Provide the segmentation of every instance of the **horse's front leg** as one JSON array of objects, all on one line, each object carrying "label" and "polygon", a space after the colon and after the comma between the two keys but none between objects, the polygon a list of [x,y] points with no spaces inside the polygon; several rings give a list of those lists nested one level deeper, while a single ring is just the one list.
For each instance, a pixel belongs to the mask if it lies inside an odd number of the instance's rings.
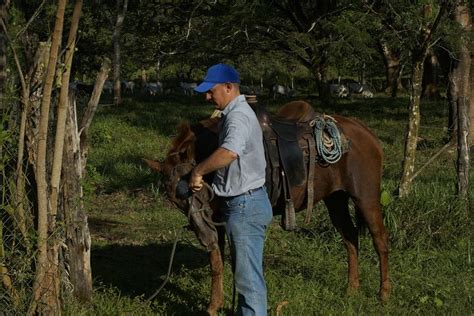
[{"label": "horse's front leg", "polygon": [[211,270],[212,279],[211,280],[211,300],[207,309],[207,313],[210,315],[217,315],[217,311],[222,308],[224,304],[223,281],[223,263],[221,254],[220,250],[217,246],[215,249],[209,252],[209,259]]}]

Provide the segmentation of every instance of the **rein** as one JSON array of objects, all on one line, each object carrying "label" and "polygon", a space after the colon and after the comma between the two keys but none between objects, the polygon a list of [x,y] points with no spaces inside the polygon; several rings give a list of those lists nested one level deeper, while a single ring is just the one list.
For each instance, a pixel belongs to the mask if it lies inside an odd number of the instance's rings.
[{"label": "rein", "polygon": [[[197,213],[202,212],[203,218],[208,224],[216,226],[225,226],[225,222],[214,222],[212,219],[212,210],[209,203],[214,199],[214,192],[211,186],[207,183],[203,181],[203,188],[201,191],[195,192],[188,198],[189,209],[188,212],[188,221],[191,221],[192,216]],[[204,189],[206,189],[209,195],[209,199],[206,201],[201,200],[200,193]],[[196,199],[201,203],[202,207],[198,208],[194,207]]]},{"label": "rein", "polygon": [[[202,184],[204,185],[203,189],[200,191],[192,193],[188,200],[189,208],[187,218],[188,216],[188,222],[191,223],[193,215],[197,215],[197,213],[201,213],[203,219],[208,225],[221,226],[225,226],[225,222],[219,223],[212,221],[212,210],[209,205],[209,202],[213,200],[214,196],[214,193],[211,186],[205,182]],[[182,237],[182,233],[187,229],[189,229],[189,226],[184,226],[182,230],[177,234],[175,239],[173,245],[169,261],[167,273],[165,279],[156,291],[148,298],[144,301],[148,302],[152,301],[161,291],[169,280],[171,273],[172,264],[174,260],[175,253],[178,241]],[[194,167],[195,163],[193,162],[177,164],[172,170],[172,174],[176,176],[178,167],[183,167],[183,165],[188,165]],[[202,191],[205,189],[209,195],[209,199],[206,201],[201,200]],[[197,201],[203,205],[199,208],[194,207]]]},{"label": "rein", "polygon": [[316,141],[317,150],[322,159],[326,162],[330,164],[334,164],[341,158],[343,153],[341,136],[339,131],[336,125],[336,120],[332,117],[327,115],[321,116],[323,117],[318,116],[313,122],[310,123],[314,125],[314,137]]}]

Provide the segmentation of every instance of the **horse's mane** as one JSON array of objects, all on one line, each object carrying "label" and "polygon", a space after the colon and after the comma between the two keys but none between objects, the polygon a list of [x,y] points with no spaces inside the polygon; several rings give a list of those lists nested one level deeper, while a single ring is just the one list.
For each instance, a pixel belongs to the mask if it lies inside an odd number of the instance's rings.
[{"label": "horse's mane", "polygon": [[217,126],[220,118],[218,117],[212,117],[202,120],[197,124],[195,125],[200,125],[205,128],[216,134],[218,133]]},{"label": "horse's mane", "polygon": [[188,144],[189,142],[194,140],[195,136],[195,135],[191,129],[189,122],[182,122],[178,125],[177,130],[177,136],[173,138],[171,146],[169,153],[173,153],[181,150],[185,144]]},{"label": "horse's mane", "polygon": [[182,153],[186,152],[189,159],[195,158],[195,143],[199,136],[205,134],[203,133],[217,135],[217,124],[220,119],[215,117],[213,118],[209,118],[202,120],[197,123],[192,125],[188,122],[184,121],[179,124],[177,128],[177,134],[172,141],[171,148],[168,153],[168,155],[173,154],[178,152]]}]

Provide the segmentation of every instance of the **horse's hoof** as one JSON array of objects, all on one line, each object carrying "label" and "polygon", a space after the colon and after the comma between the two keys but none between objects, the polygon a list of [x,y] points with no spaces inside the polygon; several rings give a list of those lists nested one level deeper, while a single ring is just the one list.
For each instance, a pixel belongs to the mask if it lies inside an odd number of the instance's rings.
[{"label": "horse's hoof", "polygon": [[359,288],[358,286],[356,287],[348,287],[346,291],[346,295],[349,296],[353,296],[359,293]]},{"label": "horse's hoof", "polygon": [[383,303],[387,303],[390,297],[391,291],[391,286],[389,282],[385,283],[384,283],[379,292],[379,298],[382,304]]},{"label": "horse's hoof", "polygon": [[217,316],[217,309],[213,309],[209,308],[206,310],[207,315],[212,316]]},{"label": "horse's hoof", "polygon": [[379,294],[379,298],[381,303],[384,304],[388,302],[390,297],[390,291],[386,292],[388,291],[380,291]]},{"label": "horse's hoof", "polygon": [[207,309],[206,311],[208,315],[212,316],[216,316],[218,311],[222,308],[224,304],[222,303],[218,303],[216,304],[210,304]]},{"label": "horse's hoof", "polygon": [[209,309],[205,312],[207,312],[207,315],[212,316],[217,316],[217,310],[209,310]]}]

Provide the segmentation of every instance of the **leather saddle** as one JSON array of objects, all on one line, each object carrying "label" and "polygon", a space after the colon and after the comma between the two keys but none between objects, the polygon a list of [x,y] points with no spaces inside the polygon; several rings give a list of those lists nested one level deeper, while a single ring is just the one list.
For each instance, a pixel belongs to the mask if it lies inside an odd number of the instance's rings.
[{"label": "leather saddle", "polygon": [[[305,221],[309,223],[313,204],[313,191],[314,163],[316,159],[316,150],[311,123],[318,115],[309,103],[302,101],[295,101],[284,105],[274,116],[261,108],[254,108],[263,131],[267,165],[266,176],[266,185],[272,206],[276,206],[283,192],[285,203],[285,212],[282,219],[282,225],[287,231],[296,229],[294,202],[291,192],[293,188],[306,186],[308,191],[308,198],[307,213]],[[309,157],[305,157],[302,147],[306,148]]]}]

